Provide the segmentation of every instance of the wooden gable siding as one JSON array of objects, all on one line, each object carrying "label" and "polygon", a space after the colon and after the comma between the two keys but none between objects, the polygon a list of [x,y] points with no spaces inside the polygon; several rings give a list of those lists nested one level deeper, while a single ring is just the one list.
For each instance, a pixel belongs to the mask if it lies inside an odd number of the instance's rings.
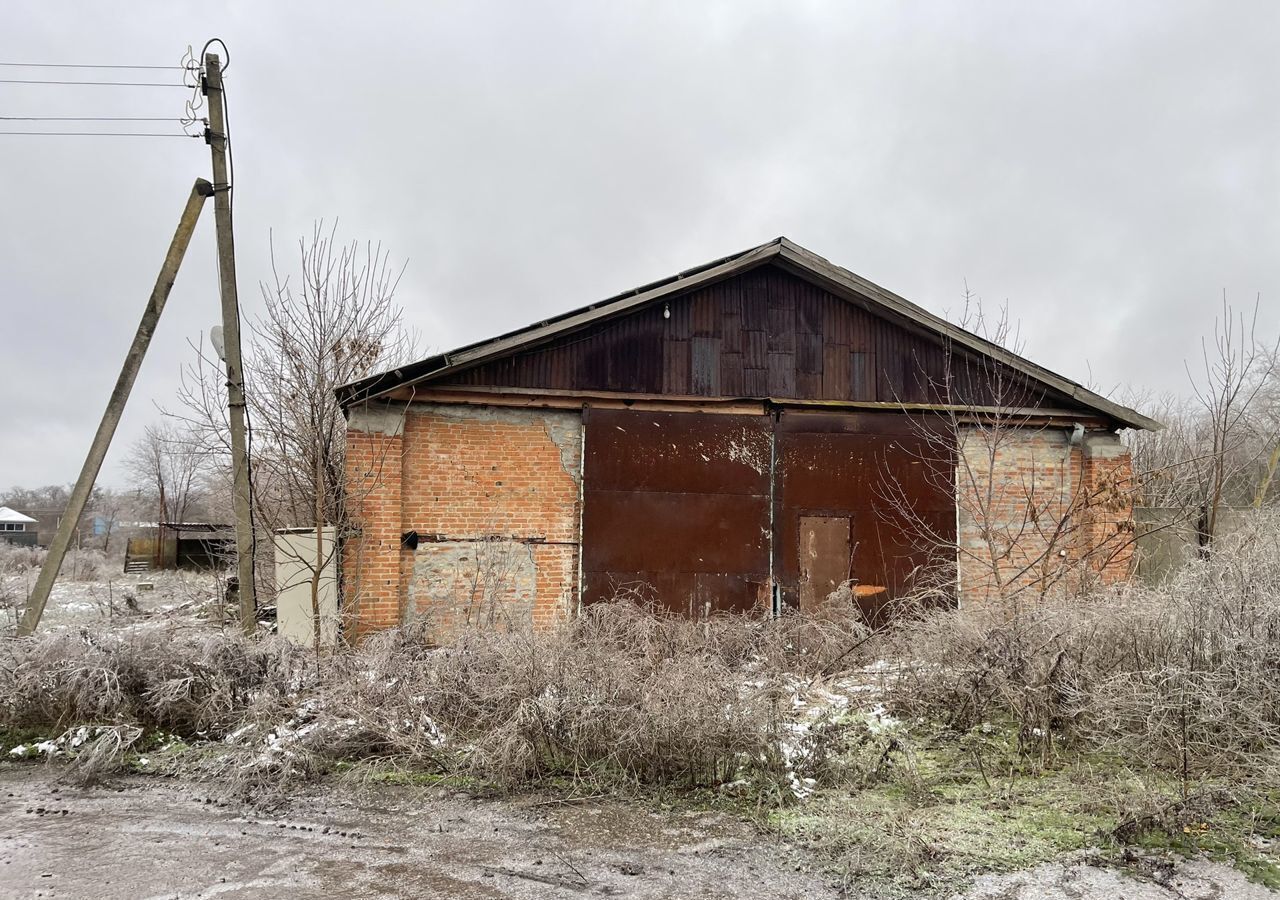
[{"label": "wooden gable siding", "polygon": [[[876,315],[776,266],[765,265],[668,301],[654,305],[504,358],[491,360],[433,382],[437,385],[622,392],[691,396],[920,403],[948,400],[943,385],[948,356],[940,342]],[[1045,405],[1025,377],[988,359],[962,361],[958,354],[953,357],[950,402],[1030,406]]]}]

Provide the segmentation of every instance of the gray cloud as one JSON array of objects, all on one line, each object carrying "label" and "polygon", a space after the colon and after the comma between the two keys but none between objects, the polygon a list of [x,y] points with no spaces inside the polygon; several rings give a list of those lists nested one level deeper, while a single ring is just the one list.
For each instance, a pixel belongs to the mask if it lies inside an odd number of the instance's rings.
[{"label": "gray cloud", "polygon": [[[408,318],[437,349],[484,337],[782,234],[938,312],[957,308],[965,281],[989,303],[1008,302],[1032,358],[1079,380],[1177,390],[1225,291],[1244,305],[1262,292],[1264,326],[1280,329],[1280,221],[1275,202],[1280,184],[1279,6],[1257,3],[734,3],[222,4],[132,4],[130,12],[99,4],[16,3],[6,9],[8,60],[168,63],[215,32],[233,52],[228,82],[237,169],[236,221],[242,301],[253,312],[271,233],[284,262],[316,217],[337,218],[346,237],[378,240],[409,267],[400,289]],[[73,479],[193,178],[208,173],[208,152],[200,141],[0,137],[4,165],[3,282],[0,485]],[[172,396],[187,341],[218,320],[211,214],[199,229],[103,478],[120,483],[119,452]],[[0,115],[178,115],[181,91],[0,85]]]}]

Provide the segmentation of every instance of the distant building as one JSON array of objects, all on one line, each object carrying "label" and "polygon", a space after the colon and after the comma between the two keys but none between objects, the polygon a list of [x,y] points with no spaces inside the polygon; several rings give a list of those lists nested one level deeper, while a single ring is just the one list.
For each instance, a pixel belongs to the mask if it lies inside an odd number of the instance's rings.
[{"label": "distant building", "polygon": [[222,568],[234,554],[233,525],[201,522],[164,522],[156,524],[136,522],[124,524],[139,527],[152,532],[148,535],[128,537],[124,572],[129,573],[140,573],[158,569],[181,569],[204,571]]},{"label": "distant building", "polygon": [[35,546],[37,542],[37,533],[35,527],[38,520],[7,507],[0,507],[0,541],[25,546]]}]

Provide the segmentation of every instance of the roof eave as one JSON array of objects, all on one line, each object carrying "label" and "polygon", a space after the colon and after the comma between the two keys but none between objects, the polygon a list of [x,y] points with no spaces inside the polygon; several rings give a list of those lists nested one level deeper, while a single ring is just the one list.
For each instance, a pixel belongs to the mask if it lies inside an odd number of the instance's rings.
[{"label": "roof eave", "polygon": [[[995,359],[1126,428],[1161,430],[1164,425],[1129,408],[1116,403],[1005,348],[946,321],[902,297],[826,260],[782,236],[765,244],[702,265],[551,319],[384,373],[341,386],[335,392],[344,411],[356,402],[367,401],[394,390],[413,386],[517,349],[529,348],[597,322],[619,316],[660,299],[750,269],[776,258],[826,281],[842,291],[871,300],[894,313],[975,352]],[[413,374],[403,378],[403,369],[414,368]]]},{"label": "roof eave", "polygon": [[394,389],[409,387],[465,366],[472,365],[514,349],[531,347],[602,320],[619,316],[657,300],[760,265],[777,256],[785,239],[778,238],[767,243],[731,256],[680,272],[676,275],[567,313],[559,317],[423,360],[414,367],[425,366],[428,370],[380,388],[377,384],[393,373],[384,373],[339,387],[335,391],[343,408]]},{"label": "roof eave", "polygon": [[783,237],[780,242],[780,257],[819,275],[841,287],[878,302],[890,310],[978,353],[989,356],[1034,379],[1045,384],[1076,402],[1095,410],[1125,426],[1145,430],[1162,430],[1162,424],[1127,407],[1109,400],[1081,385],[1040,366],[1000,345],[965,330],[931,313],[908,300],[818,256]]}]

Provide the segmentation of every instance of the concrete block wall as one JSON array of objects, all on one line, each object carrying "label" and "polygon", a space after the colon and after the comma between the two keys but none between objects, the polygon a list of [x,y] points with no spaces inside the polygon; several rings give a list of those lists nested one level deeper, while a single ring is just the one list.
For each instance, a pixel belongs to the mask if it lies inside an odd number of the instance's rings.
[{"label": "concrete block wall", "polygon": [[1047,592],[1079,587],[1087,581],[1114,582],[1128,577],[1132,560],[1133,512],[1130,457],[1116,434],[1108,432],[1090,433],[1073,446],[1067,428],[971,428],[962,432],[956,469],[959,605],[1035,597]]},{"label": "concrete block wall", "polygon": [[[390,627],[416,617],[427,617],[442,636],[468,624],[545,626],[562,619],[575,608],[579,539],[582,425],[577,411],[413,403],[400,411],[394,477],[384,464],[382,485],[371,490],[362,479],[372,455],[386,448],[389,428],[383,418],[350,416],[348,438],[348,481],[366,494],[350,503],[360,531],[349,538],[344,559],[351,574],[344,583],[355,592],[359,634]],[[408,530],[421,535],[417,550],[402,548],[400,538]]]}]

